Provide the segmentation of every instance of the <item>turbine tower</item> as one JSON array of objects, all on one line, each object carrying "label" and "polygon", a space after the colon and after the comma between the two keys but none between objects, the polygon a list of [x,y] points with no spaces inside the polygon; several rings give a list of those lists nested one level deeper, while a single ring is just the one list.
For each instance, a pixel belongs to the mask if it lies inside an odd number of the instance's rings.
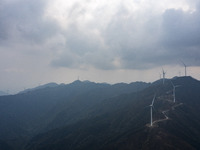
[{"label": "turbine tower", "polygon": [[153,122],[152,115],[152,110],[155,99],[156,95],[154,95],[154,97],[152,101],[151,105],[149,105],[150,109],[150,126],[152,126],[153,125],[152,120]]},{"label": "turbine tower", "polygon": [[163,85],[165,80],[165,75],[166,73],[162,67],[163,80]]},{"label": "turbine tower", "polygon": [[173,87],[173,99],[174,99],[173,101],[175,104],[176,100],[175,93],[176,87],[179,87],[181,85],[174,85],[171,80],[171,83]]},{"label": "turbine tower", "polygon": [[185,63],[183,62],[182,62],[185,68],[185,76],[187,76],[187,67]]}]

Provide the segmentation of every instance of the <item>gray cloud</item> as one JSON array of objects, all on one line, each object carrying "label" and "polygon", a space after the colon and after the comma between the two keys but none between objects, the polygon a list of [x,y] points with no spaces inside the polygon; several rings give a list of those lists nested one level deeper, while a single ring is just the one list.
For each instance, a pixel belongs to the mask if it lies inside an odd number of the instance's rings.
[{"label": "gray cloud", "polygon": [[[64,28],[58,25],[59,23],[49,17],[45,16],[45,11],[48,1],[42,0],[29,1],[23,0],[9,2],[3,1],[0,7],[0,19],[5,21],[0,21],[0,39],[1,43],[6,43],[11,44],[12,39],[17,39],[17,44],[21,44],[20,48],[25,50],[30,43],[37,46],[40,49],[46,49],[46,53],[53,51],[54,55],[50,58],[50,65],[56,67],[79,68],[86,68],[90,66],[103,70],[122,69],[147,69],[165,65],[170,65],[179,63],[181,60],[194,66],[200,66],[199,58],[200,54],[199,50],[200,44],[200,20],[198,16],[200,15],[200,8],[197,4],[196,11],[192,12],[179,9],[168,9],[162,14],[157,14],[152,11],[154,10],[144,10],[141,12],[131,11],[124,4],[119,5],[111,17],[105,18],[105,24],[102,23],[103,19],[97,16],[105,13],[98,10],[98,14],[90,14],[92,19],[88,21],[86,21],[88,9],[85,4],[77,2],[68,11],[65,19],[69,22],[68,27]],[[58,34],[62,36],[65,41],[61,47],[57,46],[59,42],[54,39]],[[51,38],[55,41],[50,41],[49,45],[45,45],[44,43]],[[25,42],[23,47],[22,42]]]},{"label": "gray cloud", "polygon": [[[97,28],[100,34],[98,36],[92,33],[90,29],[86,28],[85,30],[78,30],[75,24],[67,30],[69,31],[66,34],[66,48],[61,55],[60,58],[53,62],[53,64],[69,67],[78,67],[78,64],[83,65],[83,64],[92,66],[99,69],[145,69],[149,67],[153,67],[158,64],[153,62],[156,55],[160,54],[157,49],[157,43],[158,33],[157,29],[158,25],[156,23],[157,19],[152,16],[151,20],[147,19],[144,21],[130,13],[124,6],[120,6],[116,13],[108,23],[104,29]],[[68,61],[69,59],[64,60],[69,53],[65,51],[69,51],[74,54],[74,63]],[[56,63],[58,62],[64,62],[62,63]],[[72,65],[75,63],[77,65]]]},{"label": "gray cloud", "polygon": [[[32,1],[22,0],[1,0],[0,5],[0,57],[1,87],[2,88],[9,83],[12,86],[14,82],[16,86],[22,83],[34,83],[36,86],[36,80],[55,81],[65,82],[66,73],[72,82],[77,73],[91,74],[87,76],[93,77],[95,73],[90,71],[97,71],[98,76],[107,72],[111,78],[114,72],[123,72],[123,75],[133,73],[138,73],[138,77],[141,77],[140,73],[149,72],[152,76],[151,71],[165,65],[172,66],[181,65],[181,60],[190,66],[200,66],[200,6],[198,0],[186,1],[182,2],[181,0],[174,4],[170,1],[170,5],[166,7],[154,2],[154,0],[140,1],[136,2],[127,0],[121,1],[107,1],[103,0],[98,2],[85,0],[83,1],[66,1],[36,0]],[[118,78],[116,75],[116,81],[123,81],[124,75]],[[110,81],[109,77],[99,77],[103,79]],[[65,77],[61,81],[62,74]],[[143,79],[147,77],[147,75],[143,75]],[[46,74],[45,78],[42,74]],[[132,74],[130,78],[132,80]]]},{"label": "gray cloud", "polygon": [[166,63],[165,59],[163,59],[163,55],[166,51],[159,45],[158,40],[160,37],[160,20],[158,20],[158,17],[153,15],[152,12],[148,12],[148,11],[144,14],[139,14],[138,16],[134,14],[130,14],[124,7],[121,7],[116,15],[112,19],[108,25],[104,33],[104,38],[106,42],[111,48],[116,55],[121,58],[121,68],[130,69],[145,69],[152,68],[158,66],[158,60],[160,66]]},{"label": "gray cloud", "polygon": [[196,12],[191,13],[187,12],[182,12],[184,11],[180,10],[169,9],[168,11],[167,9],[163,15],[163,25],[164,35],[163,39],[164,41],[164,45],[171,47],[183,47],[188,46],[186,47],[195,46],[199,46],[200,44],[200,21],[199,16],[200,14],[198,9]]},{"label": "gray cloud", "polygon": [[69,27],[67,31],[64,34],[64,36],[66,41],[64,45],[60,48],[62,52],[58,54],[51,64],[55,67],[59,67],[59,66],[63,67],[76,68],[86,69],[91,66],[101,69],[112,69],[115,67],[111,65],[112,61],[112,57],[113,57],[109,50],[105,47],[100,38],[95,34],[91,32],[83,31],[79,30],[77,26],[73,25],[73,26]]},{"label": "gray cloud", "polygon": [[58,29],[58,28],[57,24],[50,19],[45,19],[44,16],[44,12],[46,5],[46,1],[44,0],[39,0],[31,1],[21,0],[19,1],[3,1],[1,6],[0,4],[0,18],[1,20],[0,25],[0,29],[1,33],[0,40],[3,40],[4,42],[8,40],[8,41],[14,38],[16,39],[20,39],[21,38],[29,41],[38,43],[43,41],[51,36],[55,34]]},{"label": "gray cloud", "polygon": [[199,52],[200,46],[200,20],[199,16],[200,14],[200,10],[197,6],[196,11],[192,12],[184,12],[184,11],[179,9],[179,10],[172,9],[166,10],[164,14],[163,15],[163,20],[162,24],[163,30],[163,34],[161,37],[161,44],[166,48],[168,53],[170,57],[175,58],[181,60],[181,59],[185,61],[192,66],[199,66],[200,62],[198,58],[200,58],[200,50]]}]

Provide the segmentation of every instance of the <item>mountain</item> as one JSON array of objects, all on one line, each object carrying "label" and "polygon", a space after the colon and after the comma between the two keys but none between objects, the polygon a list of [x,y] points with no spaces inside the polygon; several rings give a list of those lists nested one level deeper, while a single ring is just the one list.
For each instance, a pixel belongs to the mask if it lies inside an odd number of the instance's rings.
[{"label": "mountain", "polygon": [[98,114],[101,114],[101,110],[97,111],[100,107],[97,106],[104,104],[102,103],[107,99],[116,97],[120,95],[140,91],[150,86],[150,83],[138,82],[133,83],[129,84],[121,83],[112,85],[103,83],[96,83],[87,81],[82,82],[78,80],[70,84],[66,84],[56,85],[52,87],[47,86],[43,86],[43,88],[37,88],[24,92],[19,93],[19,94],[0,97],[0,140],[5,143],[6,143],[15,150],[21,150],[26,144],[30,139],[39,134],[47,132],[52,130],[57,129],[70,125],[76,124],[82,120],[89,119],[94,117]]},{"label": "mountain", "polygon": [[[200,81],[188,76],[186,77],[178,77],[166,80],[164,85],[161,79],[152,83],[134,82],[129,84],[121,83],[112,85],[104,83],[96,83],[88,81],[75,81],[69,84],[63,84],[52,87],[47,87],[27,92],[14,95],[0,96],[0,149],[19,150],[84,150],[88,149],[95,150],[128,150],[132,149],[139,150],[149,150],[153,149],[170,150],[174,150],[178,149],[183,150],[196,150],[200,149],[200,118],[199,114],[200,102]],[[153,126],[150,126],[150,105],[156,92],[156,98],[154,103],[153,116]],[[173,88],[172,84],[180,86],[176,88],[176,103],[173,102]]]},{"label": "mountain", "polygon": [[0,140],[0,146],[1,150],[14,150],[10,147],[12,146],[8,146],[10,145],[5,142]]},{"label": "mountain", "polygon": [[[174,150],[178,149],[185,150],[196,150],[200,149],[200,116],[198,116],[200,104],[200,95],[199,91],[200,87],[200,81],[197,80],[190,77],[181,77],[170,80],[166,80],[165,84],[163,85],[161,80],[153,83],[149,86],[137,92],[122,94],[112,97],[107,98],[102,101],[91,110],[88,114],[89,117],[85,117],[74,123],[39,134],[32,138],[24,148],[28,150],[59,150],[63,149],[74,150],[84,150],[88,149],[101,150],[131,150],[129,149],[144,150],[158,149],[167,150]],[[150,126],[149,122],[150,118],[150,109],[148,106],[150,105],[155,93],[156,93],[156,99],[154,105],[155,110],[153,112],[153,126]],[[176,103],[173,102],[173,90],[172,84],[181,86],[176,89]]]},{"label": "mountain", "polygon": [[58,84],[53,82],[51,83],[49,83],[35,87],[36,88],[27,89],[23,91],[19,92],[19,94],[25,93],[28,92],[37,90],[47,88],[54,87],[58,86]]}]

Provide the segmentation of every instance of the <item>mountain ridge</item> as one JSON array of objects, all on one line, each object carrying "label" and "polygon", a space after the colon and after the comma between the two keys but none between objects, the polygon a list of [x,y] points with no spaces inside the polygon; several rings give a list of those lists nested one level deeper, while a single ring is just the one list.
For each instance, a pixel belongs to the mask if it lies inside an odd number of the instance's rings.
[{"label": "mountain ridge", "polygon": [[40,85],[36,87],[23,90],[24,91],[20,91],[19,93],[16,94],[20,94],[29,92],[37,90],[51,87],[55,87],[59,85],[58,84],[53,82],[48,83],[43,85]]},{"label": "mountain ridge", "polygon": [[[89,114],[88,109],[92,109],[93,106],[96,105],[106,98],[115,96],[122,93],[132,92],[137,91],[146,87],[150,84],[144,83],[134,85],[134,83],[130,85],[124,83],[121,89],[119,85],[113,85],[89,82],[76,81],[66,85],[62,84],[55,87],[48,87],[17,94],[4,97],[0,97],[0,135],[0,139],[4,139],[10,143],[10,139],[16,139],[16,141],[18,137],[24,138],[33,136],[39,133],[43,132],[66,125],[77,121],[85,117]],[[125,85],[129,85],[128,87],[124,86]]]},{"label": "mountain ridge", "polygon": [[[136,113],[134,118],[131,117],[131,115],[126,119],[127,114],[132,112],[134,117],[133,111],[130,107],[133,101],[131,99],[135,96],[136,98],[135,104],[139,106],[143,98],[136,100],[141,96],[147,97],[142,94],[143,91],[141,91],[135,95],[127,94],[123,99],[118,97],[114,100],[118,99],[119,105],[115,105],[115,107],[112,111],[108,110],[103,114],[101,114],[91,120],[80,122],[62,129],[56,130],[52,132],[48,132],[43,135],[37,136],[25,147],[29,150],[33,150],[31,148],[33,143],[39,147],[36,146],[38,150],[46,148],[49,149],[60,149],[64,148],[71,149],[77,149],[84,150],[89,148],[97,150],[101,150],[102,149],[107,150],[116,149],[121,150],[136,149],[140,149],[144,150],[149,149],[184,149],[182,150],[191,149],[198,149],[200,146],[200,139],[199,135],[200,131],[199,124],[200,126],[200,117],[194,115],[194,110],[190,108],[194,105],[186,106],[190,104],[180,104],[180,97],[177,102],[173,105],[172,92],[172,86],[169,80],[164,87],[161,83],[157,88],[159,88],[158,97],[161,97],[155,101],[155,109],[157,109],[158,116],[154,115],[154,119],[161,119],[165,116],[161,113],[164,109],[162,107],[160,111],[157,107],[164,103],[169,103],[169,110],[167,113],[170,119],[168,120],[158,122],[151,127],[148,126],[148,120],[147,115],[143,115],[145,113],[149,114],[147,110],[143,109]],[[186,77],[184,77],[177,80],[173,80],[171,81],[180,82],[187,81],[181,86],[184,90],[192,80],[193,84],[194,79]],[[151,102],[155,89],[152,87],[147,87],[147,91],[152,93],[148,101]],[[123,101],[127,99],[130,103],[123,104]],[[195,124],[192,125],[185,120],[189,120]],[[38,144],[40,138],[43,142]],[[148,104],[142,104],[142,106],[148,106]],[[52,144],[48,139],[54,141]],[[199,81],[197,81],[199,88],[200,86]],[[56,145],[63,145],[60,148]],[[171,88],[171,93],[167,91]],[[187,102],[185,97],[183,102]],[[188,135],[190,134],[194,135],[194,137]],[[137,121],[139,124],[134,125]],[[125,109],[128,109],[128,113],[127,113]],[[91,128],[95,128],[92,132]],[[179,113],[182,109],[182,114]],[[180,129],[176,130],[178,126]],[[156,86],[153,83],[152,86]],[[187,113],[183,112],[187,110]],[[75,131],[71,131],[74,128]],[[56,135],[59,135],[59,139]],[[116,114],[117,118],[114,117]],[[191,119],[193,117],[196,119]],[[137,139],[139,137],[140,141]],[[73,142],[74,139],[76,143]],[[179,93],[177,90],[177,94]],[[147,102],[147,98],[145,101]],[[111,105],[113,104],[111,101]],[[105,118],[109,118],[108,120]],[[140,120],[139,122],[136,120]],[[169,128],[165,128],[168,126]],[[77,131],[77,129],[81,129]],[[69,134],[68,129],[70,132]]]},{"label": "mountain ridge", "polygon": [[[197,114],[200,106],[200,94],[198,90],[200,87],[200,81],[189,77],[179,77],[165,80],[165,84],[160,80],[150,83],[137,82],[129,84],[120,83],[112,85],[89,82],[76,81],[66,85],[61,85],[51,88],[46,88],[21,94],[10,96],[4,98],[0,98],[0,108],[5,108],[0,111],[0,126],[2,129],[2,122],[7,120],[10,115],[6,118],[4,110],[14,108],[15,112],[19,112],[11,123],[20,126],[14,126],[18,133],[11,130],[17,136],[13,136],[14,139],[19,140],[17,137],[22,137],[22,144],[17,147],[8,138],[4,138],[4,142],[8,143],[16,150],[41,150],[47,149],[50,150],[68,149],[79,150],[91,149],[100,150],[102,149],[107,150],[116,149],[120,150],[137,149],[174,149],[196,149],[200,148],[200,118]],[[153,127],[149,126],[150,118],[149,106],[156,92],[156,98],[154,103],[153,118]],[[173,87],[171,82],[176,85],[182,85],[176,91],[176,103],[173,102]],[[20,114],[23,114],[22,110],[26,111],[27,115],[19,121]],[[17,102],[23,105],[16,109]],[[27,113],[34,112],[32,117]],[[1,139],[3,132],[0,130]],[[11,110],[8,114],[14,114]],[[9,128],[9,122],[7,122],[7,128]],[[24,106],[29,109],[23,110]],[[15,101],[15,105],[10,103]],[[23,124],[25,119],[26,124]],[[10,125],[11,129],[14,127]]]}]

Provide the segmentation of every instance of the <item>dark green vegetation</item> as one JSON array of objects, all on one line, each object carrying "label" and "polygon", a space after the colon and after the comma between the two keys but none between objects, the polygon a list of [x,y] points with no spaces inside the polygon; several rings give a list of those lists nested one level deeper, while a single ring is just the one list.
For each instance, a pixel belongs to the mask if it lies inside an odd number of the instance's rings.
[{"label": "dark green vegetation", "polygon": [[[113,85],[105,84],[99,84],[91,82],[84,82],[76,81],[67,85],[58,85],[54,87],[47,87],[33,90],[24,93],[11,96],[0,96],[0,149],[4,149],[23,150],[61,150],[65,149],[70,150],[124,150],[141,149],[145,150],[152,149],[167,150],[179,149],[183,150],[194,149],[200,149],[200,116],[198,115],[200,106],[200,82],[190,77],[180,77],[167,80],[163,86],[161,79],[151,84],[141,82],[137,82],[129,84],[122,83]],[[156,98],[153,113],[153,127],[149,127],[150,115],[150,110],[149,106],[156,91]],[[176,85],[182,85],[176,91],[176,103],[173,103],[171,80]],[[163,112],[170,118],[166,119]]]}]

